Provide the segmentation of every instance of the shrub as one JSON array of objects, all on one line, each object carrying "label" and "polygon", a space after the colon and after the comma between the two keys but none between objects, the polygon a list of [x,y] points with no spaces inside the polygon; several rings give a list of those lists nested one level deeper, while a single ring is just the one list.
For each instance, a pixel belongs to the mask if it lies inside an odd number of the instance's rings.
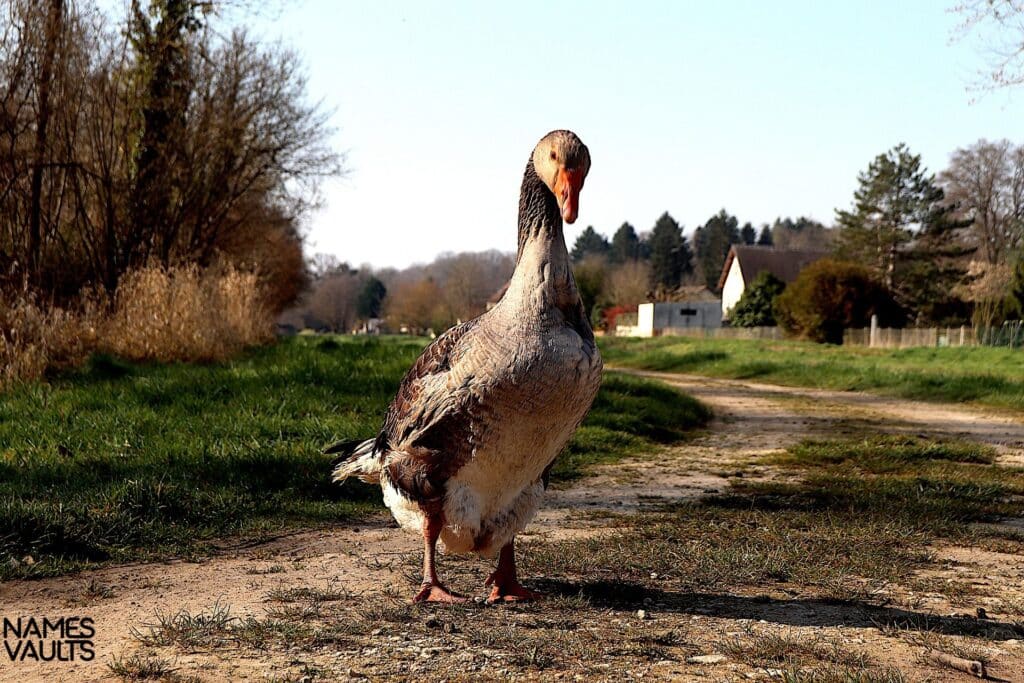
[{"label": "shrub", "polygon": [[98,323],[100,319],[99,307],[92,299],[86,299],[79,310],[42,306],[30,298],[7,300],[0,297],[0,390],[17,382],[35,379],[46,372],[78,365],[96,345]]},{"label": "shrub", "polygon": [[790,334],[819,342],[842,343],[844,329],[850,327],[863,327],[869,324],[872,315],[877,314],[883,325],[900,324],[902,315],[888,290],[874,278],[870,270],[858,264],[830,259],[824,259],[806,267],[775,301],[774,313],[779,324]]},{"label": "shrub", "polygon": [[231,266],[201,271],[195,265],[170,269],[151,267],[132,272],[123,279],[117,290],[112,314],[104,329],[101,349],[131,360],[182,361],[214,361],[227,359],[245,347],[269,341],[272,337],[273,314],[264,304],[256,274],[240,271]]},{"label": "shrub", "polygon": [[193,266],[167,269],[152,266],[126,274],[115,293],[112,304],[100,295],[84,295],[74,309],[41,305],[29,296],[11,300],[0,299],[0,389],[41,377],[48,372],[81,365],[91,353],[102,352],[134,360],[173,361],[214,361],[227,359],[245,347],[270,341],[273,337],[273,311],[266,305],[257,275],[230,266],[203,271]]},{"label": "shrub", "polygon": [[775,298],[781,294],[787,285],[769,272],[765,271],[759,274],[745,290],[743,294],[730,313],[730,323],[736,327],[748,327],[773,326],[777,324],[773,309]]}]

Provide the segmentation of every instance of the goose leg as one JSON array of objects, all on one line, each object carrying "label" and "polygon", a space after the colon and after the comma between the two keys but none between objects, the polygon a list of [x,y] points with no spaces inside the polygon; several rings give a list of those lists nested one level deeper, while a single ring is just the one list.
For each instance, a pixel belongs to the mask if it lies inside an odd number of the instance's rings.
[{"label": "goose leg", "polygon": [[435,602],[450,603],[465,602],[467,598],[450,591],[442,584],[437,575],[435,566],[436,544],[444,524],[441,514],[426,514],[424,520],[424,537],[425,543],[423,569],[423,580],[420,591],[413,597],[413,603],[424,602]]},{"label": "goose leg", "polygon": [[497,569],[490,575],[485,584],[493,587],[486,603],[505,602],[529,601],[541,599],[542,595],[524,587],[518,582],[514,554],[514,538],[500,550]]}]

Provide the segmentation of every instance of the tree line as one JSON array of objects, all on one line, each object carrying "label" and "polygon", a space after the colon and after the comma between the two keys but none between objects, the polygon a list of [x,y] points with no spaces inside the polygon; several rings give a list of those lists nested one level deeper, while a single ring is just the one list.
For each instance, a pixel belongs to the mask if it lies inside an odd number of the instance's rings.
[{"label": "tree line", "polygon": [[[577,285],[595,327],[612,325],[616,314],[649,300],[671,300],[694,295],[693,287],[716,292],[728,249],[737,244],[815,251],[829,258],[807,276],[819,278],[789,291],[784,312],[774,306],[787,287],[772,277],[761,277],[748,289],[730,319],[733,325],[774,325],[784,320],[799,334],[816,338],[825,334],[809,333],[800,321],[828,320],[830,341],[838,328],[863,325],[871,314],[881,313],[886,325],[992,325],[1020,315],[1024,284],[1021,250],[1024,246],[1024,148],[1005,141],[981,141],[955,151],[943,172],[932,175],[904,143],[878,155],[858,176],[858,185],[848,209],[837,209],[835,224],[830,227],[807,217],[779,218],[756,227],[722,209],[689,233],[666,211],[648,231],[639,232],[626,221],[608,237],[587,225],[570,249]],[[495,251],[443,255],[431,263],[403,269],[354,268],[322,255],[312,261],[313,287],[287,319],[294,325],[346,331],[356,329],[368,318],[386,317],[391,329],[440,330],[481,313],[508,279],[514,267],[514,256]],[[822,292],[832,292],[833,307],[845,311],[840,324],[802,298],[813,299]]]},{"label": "tree line", "polygon": [[902,143],[877,156],[860,175],[850,208],[837,210],[833,258],[809,268],[790,287],[771,277],[761,277],[747,290],[732,312],[731,323],[743,326],[779,323],[797,333],[830,341],[840,340],[842,327],[865,326],[872,315],[879,315],[883,324],[933,326],[971,324],[989,329],[1024,315],[1024,145],[983,139],[954,151],[946,168],[937,175],[928,172],[919,158]]},{"label": "tree line", "polygon": [[342,158],[330,148],[326,113],[307,102],[305,78],[296,54],[285,47],[262,45],[241,29],[223,25],[218,16],[222,3],[203,0],[131,0],[125,17],[113,18],[90,0],[1,0],[0,15],[0,293],[33,291],[44,299],[66,304],[88,288],[114,293],[125,274],[146,265],[212,267],[218,263],[258,271],[270,305],[280,309],[305,287],[305,266],[298,224],[317,201],[319,179],[342,172]]},{"label": "tree line", "polygon": [[470,319],[485,311],[489,300],[496,298],[511,276],[515,261],[514,254],[493,250],[484,252],[444,253],[428,264],[417,264],[404,269],[386,268],[376,270],[367,265],[355,268],[331,255],[319,254],[310,259],[311,285],[295,306],[285,312],[279,321],[299,329],[306,328],[344,332],[357,330],[369,320],[385,318],[391,331],[406,331],[414,333],[440,332],[458,322]]},{"label": "tree line", "polygon": [[[957,325],[967,323],[990,326],[1021,317],[1023,300],[1012,293],[1024,288],[1024,145],[983,139],[953,152],[946,168],[937,175],[929,172],[904,143],[876,156],[858,176],[858,186],[849,208],[836,210],[836,222],[831,228],[808,218],[780,219],[756,229],[722,209],[686,237],[682,228],[666,211],[649,232],[640,234],[626,222],[608,239],[588,225],[572,249],[581,291],[588,309],[629,308],[644,300],[672,298],[681,285],[698,285],[716,292],[724,263],[731,246],[742,244],[817,251],[830,256],[833,269],[861,289],[863,297],[877,297],[875,303],[847,300],[848,310],[883,311],[891,325]],[[784,283],[768,279],[753,289],[732,324],[776,324],[771,302],[782,293]],[[865,276],[880,287],[864,285]],[[592,316],[595,323],[602,319],[598,311]]]}]

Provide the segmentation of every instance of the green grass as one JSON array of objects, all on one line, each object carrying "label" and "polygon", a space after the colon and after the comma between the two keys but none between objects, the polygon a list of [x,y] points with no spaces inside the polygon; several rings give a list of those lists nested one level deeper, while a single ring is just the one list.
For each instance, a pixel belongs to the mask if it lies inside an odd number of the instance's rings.
[{"label": "green grass", "polygon": [[[683,590],[698,593],[726,590],[764,590],[776,584],[797,585],[802,594],[830,600],[863,600],[879,587],[913,580],[914,571],[930,562],[929,546],[939,540],[976,544],[984,534],[971,524],[1024,515],[1024,469],[995,465],[991,448],[960,441],[884,436],[858,440],[804,441],[773,459],[785,475],[767,483],[735,478],[728,493],[672,504],[646,515],[620,518],[624,532],[530,548],[526,572],[586,577],[590,580],[644,585],[651,572]],[[1022,546],[1009,531],[1002,541],[1016,553]]]},{"label": "green grass", "polygon": [[859,514],[881,511],[891,520],[938,537],[968,537],[968,523],[997,521],[1001,518],[1024,516],[1024,468],[996,465],[994,448],[976,443],[953,439],[936,440],[909,436],[875,436],[860,440],[803,441],[774,459],[775,464],[804,472],[804,480],[798,483],[738,485],[743,492],[761,497],[762,504],[772,507],[813,510],[825,508]]},{"label": "green grass", "polygon": [[[215,538],[231,535],[261,535],[289,528],[335,523],[381,509],[379,489],[353,482],[340,487],[329,482],[330,460],[320,450],[335,439],[368,438],[376,432],[400,379],[426,343],[420,339],[292,338],[274,346],[253,350],[231,363],[204,365],[138,365],[98,356],[83,370],[0,394],[0,577],[51,575],[94,563],[148,559],[205,552]],[[593,411],[553,474],[561,482],[580,476],[586,467],[675,440],[708,417],[701,405],[660,384],[634,378],[609,376]]]},{"label": "green grass", "polygon": [[589,415],[557,462],[551,473],[554,483],[567,482],[582,476],[592,465],[614,462],[626,456],[648,451],[657,446],[679,442],[694,428],[705,424],[712,417],[708,408],[696,400],[662,384],[624,375],[606,374],[599,394]]},{"label": "green grass", "polygon": [[814,344],[807,342],[692,339],[677,337],[662,337],[650,339],[605,338],[600,341],[602,353],[607,363],[623,367],[751,380],[786,385],[842,390],[858,390],[914,399],[951,402],[971,402],[984,405],[1017,409],[1024,408],[1024,356],[1020,350],[1005,348],[919,348],[900,350],[884,350]]}]

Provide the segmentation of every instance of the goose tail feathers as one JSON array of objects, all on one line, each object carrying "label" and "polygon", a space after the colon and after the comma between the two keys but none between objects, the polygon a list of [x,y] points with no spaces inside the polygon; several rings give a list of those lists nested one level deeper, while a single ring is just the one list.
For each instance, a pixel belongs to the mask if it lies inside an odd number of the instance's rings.
[{"label": "goose tail feathers", "polygon": [[375,451],[375,438],[363,441],[357,440],[339,442],[325,449],[324,454],[338,454],[333,463],[332,481],[342,482],[350,477],[355,476],[367,483],[380,483],[381,460]]}]

